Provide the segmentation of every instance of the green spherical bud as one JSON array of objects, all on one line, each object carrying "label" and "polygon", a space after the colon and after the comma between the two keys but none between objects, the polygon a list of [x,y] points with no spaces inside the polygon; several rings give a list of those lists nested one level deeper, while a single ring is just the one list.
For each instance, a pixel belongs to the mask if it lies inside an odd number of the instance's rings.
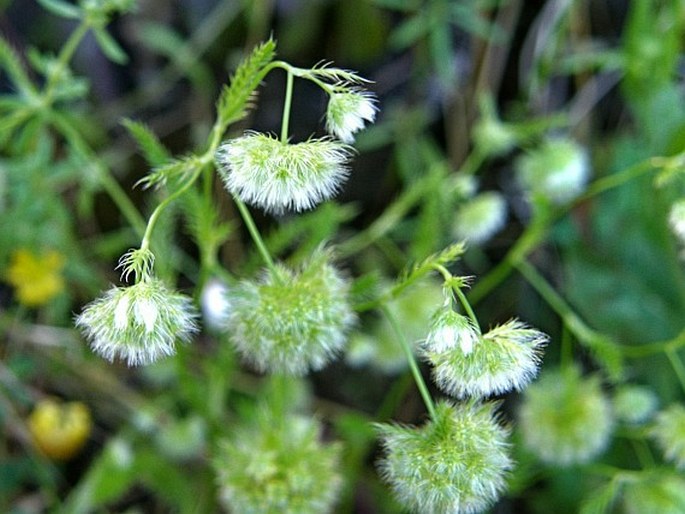
[{"label": "green spherical bud", "polygon": [[435,514],[469,514],[483,511],[497,499],[505,487],[505,477],[513,465],[508,453],[508,430],[499,424],[494,411],[496,405],[492,403],[471,402],[455,405],[444,402],[437,405],[435,418],[419,428],[389,425],[378,425],[385,456],[379,465],[383,478],[389,482],[401,504],[416,512]]},{"label": "green spherical bud", "polygon": [[453,233],[457,239],[465,239],[472,244],[480,244],[485,242],[505,226],[507,215],[507,209],[505,199],[498,192],[484,192],[469,200],[459,207],[454,224]]},{"label": "green spherical bud", "polygon": [[321,426],[313,419],[290,415],[276,418],[267,411],[261,411],[256,422],[238,427],[226,440],[222,441],[214,465],[218,478],[220,500],[230,512],[245,514],[324,514],[331,511],[337,498],[342,482],[338,472],[341,449],[338,444],[322,444],[320,440]]},{"label": "green spherical bud", "polygon": [[322,368],[342,351],[347,339],[347,334],[357,319],[348,301],[349,283],[336,268],[329,264],[327,252],[320,252],[299,271],[292,271],[279,263],[274,270],[267,270],[259,282],[244,281],[231,288],[228,294],[229,309],[227,325],[232,340],[243,357],[261,371],[299,375]]},{"label": "green spherical bud", "polygon": [[588,156],[584,149],[571,140],[565,139],[553,139],[548,141],[536,150],[520,158],[517,164],[519,181],[524,188],[534,195],[541,196],[556,204],[562,204],[572,200],[583,192],[590,173]]},{"label": "green spherical bud", "polygon": [[654,391],[644,386],[630,385],[625,385],[618,388],[613,397],[613,408],[615,416],[618,420],[634,424],[643,422],[649,419],[656,410],[658,405],[658,398]]},{"label": "green spherical bud", "polygon": [[685,407],[681,404],[677,403],[672,405],[657,414],[651,431],[651,435],[655,440],[663,452],[665,457],[668,461],[673,462],[680,470],[685,470]]},{"label": "green spherical bud", "polygon": [[526,389],[520,411],[520,426],[526,448],[547,464],[564,466],[589,462],[606,449],[611,437],[613,426],[613,417],[610,403],[603,392],[597,377],[584,378],[576,367],[560,371],[547,372],[535,383]]}]

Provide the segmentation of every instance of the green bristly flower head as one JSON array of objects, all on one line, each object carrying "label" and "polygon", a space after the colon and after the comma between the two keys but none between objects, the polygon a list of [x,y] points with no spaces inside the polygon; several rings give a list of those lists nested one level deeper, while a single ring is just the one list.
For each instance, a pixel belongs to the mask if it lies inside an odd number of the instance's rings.
[{"label": "green bristly flower head", "polygon": [[248,132],[243,136],[224,143],[216,154],[219,172],[228,190],[245,202],[275,214],[281,214],[288,210],[300,211],[308,209],[335,195],[348,175],[347,161],[350,155],[350,147],[330,139],[316,139],[294,144],[286,143],[266,134]]},{"label": "green bristly flower head", "polygon": [[520,410],[520,425],[526,447],[542,461],[549,464],[563,466],[586,463],[592,460],[605,450],[610,440],[613,427],[613,417],[610,403],[602,391],[598,377],[584,378],[576,367],[561,371],[544,373],[539,380],[526,389],[523,403]]},{"label": "green bristly flower head", "polygon": [[261,371],[297,375],[320,369],[341,352],[346,342],[348,333],[357,319],[348,301],[349,284],[339,271],[329,263],[328,253],[324,251],[317,253],[298,273],[278,264],[274,270],[266,270],[260,282],[244,281],[231,288],[228,297],[230,308],[227,324],[232,340],[243,357]]},{"label": "green bristly flower head", "polygon": [[439,312],[435,319],[433,328],[423,347],[424,356],[434,366],[433,375],[436,383],[444,392],[459,398],[470,396],[481,398],[523,388],[536,376],[540,360],[541,349],[548,341],[547,335],[529,327],[517,320],[512,320],[491,330],[482,336],[477,333],[467,318],[456,313],[449,313],[450,308],[446,307],[447,312]]},{"label": "green bristly flower head", "polygon": [[658,397],[654,391],[645,386],[633,385],[625,385],[618,388],[613,397],[613,408],[616,419],[628,423],[635,424],[642,423],[651,418],[658,406]]},{"label": "green bristly flower head", "polygon": [[261,411],[256,423],[246,424],[235,429],[230,437],[222,443],[214,463],[218,479],[220,499],[224,506],[232,512],[243,514],[324,514],[332,511],[342,483],[338,472],[341,448],[338,444],[324,444],[320,442],[321,426],[315,419],[292,415],[277,418],[265,411]]},{"label": "green bristly flower head", "polygon": [[651,434],[663,452],[666,459],[675,464],[678,469],[685,470],[685,407],[681,404],[673,404],[666,409],[658,413],[655,419],[654,424],[651,430]]},{"label": "green bristly flower head", "polygon": [[386,455],[380,463],[382,476],[391,486],[400,503],[415,512],[430,514],[468,514],[481,512],[495,502],[505,487],[505,478],[513,464],[509,456],[507,438],[510,431],[499,423],[494,412],[496,404],[471,402],[455,405],[445,402],[436,405],[436,417],[421,428],[392,425],[377,425]]},{"label": "green bristly flower head", "polygon": [[469,243],[478,245],[485,242],[505,226],[507,215],[507,207],[504,198],[498,192],[484,192],[469,200],[458,208],[453,230],[457,240],[465,239]]},{"label": "green bristly flower head", "polygon": [[188,342],[197,328],[195,321],[197,316],[190,297],[169,290],[159,279],[151,278],[128,287],[110,289],[100,298],[87,305],[76,319],[76,326],[82,330],[94,351],[109,361],[119,358],[125,361],[130,366],[149,364],[174,353],[176,341]]},{"label": "green bristly flower head", "polygon": [[349,145],[354,142],[354,134],[364,128],[365,121],[371,123],[375,120],[377,110],[375,97],[367,91],[352,89],[347,89],[340,91],[335,91],[330,94],[326,115],[326,125],[327,131]]},{"label": "green bristly flower head", "polygon": [[520,158],[517,164],[519,181],[524,188],[534,195],[545,198],[555,204],[564,204],[579,196],[584,190],[590,174],[590,165],[588,156],[585,150],[570,139],[550,139],[538,149]]}]

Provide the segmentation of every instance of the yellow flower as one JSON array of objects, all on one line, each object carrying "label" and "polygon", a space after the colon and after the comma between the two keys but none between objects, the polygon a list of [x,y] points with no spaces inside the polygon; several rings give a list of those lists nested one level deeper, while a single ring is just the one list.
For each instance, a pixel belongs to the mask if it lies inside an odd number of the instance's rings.
[{"label": "yellow flower", "polygon": [[63,255],[54,251],[38,256],[25,249],[21,249],[14,252],[7,274],[7,279],[15,288],[18,301],[28,307],[35,307],[45,304],[64,289],[64,281],[60,273],[65,260]]},{"label": "yellow flower", "polygon": [[91,430],[91,419],[89,410],[82,402],[76,402],[60,403],[53,399],[47,399],[39,402],[28,419],[28,425],[36,446],[48,457],[58,460],[66,460],[77,454],[86,442]]}]

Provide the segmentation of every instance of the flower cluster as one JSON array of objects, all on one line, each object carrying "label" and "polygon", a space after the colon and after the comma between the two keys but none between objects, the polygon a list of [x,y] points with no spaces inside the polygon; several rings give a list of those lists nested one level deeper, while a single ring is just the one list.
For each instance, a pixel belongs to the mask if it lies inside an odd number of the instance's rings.
[{"label": "flower cluster", "polygon": [[350,148],[343,144],[329,139],[315,139],[295,144],[283,142],[266,134],[248,132],[243,136],[224,143],[219,149],[216,156],[219,172],[228,190],[246,203],[260,207],[271,213],[280,214],[290,209],[300,211],[311,208],[322,201],[331,197],[337,192],[349,173],[346,164],[350,154]]},{"label": "flower cluster", "polygon": [[472,402],[456,405],[445,402],[436,405],[436,416],[420,428],[382,424],[378,426],[385,455],[380,464],[382,475],[392,486],[397,497],[402,504],[416,511],[435,514],[465,514],[481,512],[494,502],[505,487],[505,476],[512,467],[512,462],[508,454],[508,430],[499,423],[494,412],[496,404]]},{"label": "flower cluster", "polygon": [[319,252],[299,273],[279,264],[272,270],[266,270],[260,282],[243,281],[230,289],[228,300],[231,307],[228,316],[227,327],[239,352],[259,370],[298,375],[322,368],[340,352],[346,343],[347,334],[355,322],[356,317],[348,301],[349,283],[329,261],[327,252]]},{"label": "flower cluster", "polygon": [[483,397],[506,392],[512,389],[519,390],[528,384],[537,374],[541,348],[549,340],[545,334],[529,327],[517,320],[512,320],[482,335],[467,318],[453,311],[450,306],[446,306],[437,312],[433,319],[432,328],[423,346],[423,354],[434,367],[434,378],[439,387],[448,394],[461,398],[468,396]]},{"label": "flower cluster", "polygon": [[524,400],[520,410],[520,425],[526,447],[539,458],[546,463],[564,466],[588,462],[605,450],[610,439],[613,427],[613,416],[610,402],[603,393],[597,377],[583,378],[577,368],[572,367],[561,371],[548,372],[526,390]]},{"label": "flower cluster", "polygon": [[255,423],[248,423],[235,429],[221,446],[214,464],[217,473],[220,498],[223,504],[233,512],[244,514],[278,513],[285,514],[324,514],[332,510],[342,483],[338,473],[341,447],[336,444],[321,444],[320,439],[321,427],[315,419],[292,415],[276,418],[264,409],[259,414]]},{"label": "flower cluster", "polygon": [[94,351],[110,361],[120,357],[130,366],[150,364],[160,358],[174,353],[176,340],[187,342],[197,329],[195,321],[196,314],[190,298],[169,290],[159,279],[149,278],[129,287],[115,287],[107,291],[103,296],[86,306],[83,311],[76,319],[76,324],[84,333]]}]

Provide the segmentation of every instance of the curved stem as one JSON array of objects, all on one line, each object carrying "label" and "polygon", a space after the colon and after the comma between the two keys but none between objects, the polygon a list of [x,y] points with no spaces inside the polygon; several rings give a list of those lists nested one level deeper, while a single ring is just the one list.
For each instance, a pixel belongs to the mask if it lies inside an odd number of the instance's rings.
[{"label": "curved stem", "polygon": [[204,168],[203,166],[198,166],[193,175],[189,178],[185,184],[162,201],[155,209],[148,220],[147,226],[141,243],[141,249],[149,249],[151,241],[152,233],[157,222],[162,213],[172,202],[178,198],[190,188],[201,174]]},{"label": "curved stem", "polygon": [[287,72],[286,91],[282,118],[281,131],[281,143],[288,143],[288,134],[290,114],[292,101],[294,76],[291,70],[289,68]]},{"label": "curved stem", "polygon": [[59,78],[73,56],[76,50],[90,28],[90,22],[85,17],[71,34],[63,46],[57,59],[56,65],[52,70],[44,89],[44,101],[46,105],[51,105],[52,101],[52,96]]},{"label": "curved stem", "polygon": [[244,203],[237,196],[233,196],[233,199],[254,242],[267,267],[273,272],[275,272],[276,268],[273,260],[259,232],[249,211]]},{"label": "curved stem", "polygon": [[427,386],[422,376],[411,348],[393,313],[384,304],[381,309],[391,326],[403,349],[408,361],[412,374],[428,411],[432,419],[436,419],[436,412],[434,403]]}]

